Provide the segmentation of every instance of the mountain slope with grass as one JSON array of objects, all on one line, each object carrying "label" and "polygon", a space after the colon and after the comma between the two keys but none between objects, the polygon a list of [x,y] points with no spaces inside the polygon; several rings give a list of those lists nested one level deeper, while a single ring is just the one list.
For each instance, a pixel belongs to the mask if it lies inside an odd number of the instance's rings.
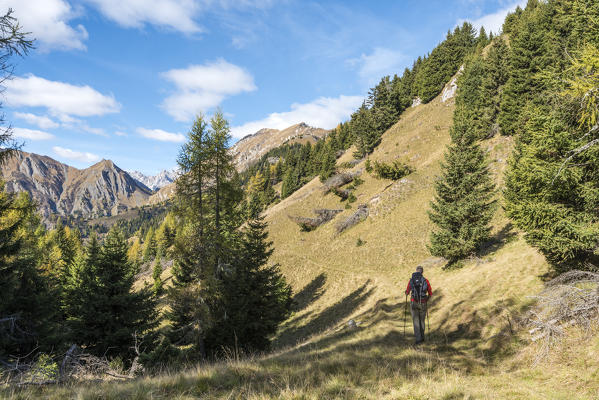
[{"label": "mountain slope with grass", "polygon": [[[369,164],[399,159],[415,171],[397,181],[378,179],[366,170],[366,159],[351,167],[352,148],[336,161],[340,170],[358,175],[364,183],[354,185],[355,202],[342,201],[316,178],[265,212],[275,250],[272,261],[278,263],[295,292],[295,312],[281,327],[274,341],[275,353],[238,360],[234,359],[207,366],[190,366],[186,372],[169,373],[125,383],[109,382],[97,385],[41,389],[35,394],[54,398],[75,397],[84,398],[287,398],[328,399],[338,398],[487,399],[585,399],[594,398],[599,389],[597,351],[599,344],[596,336],[573,329],[549,356],[539,361],[536,357],[543,344],[531,341],[530,333],[519,322],[552,272],[544,257],[524,241],[500,210],[494,219],[492,237],[478,258],[466,260],[461,268],[445,269],[445,260],[431,257],[426,246],[432,226],[427,215],[433,187],[449,137],[455,100],[442,102],[440,96],[429,103],[410,108],[383,136],[381,143],[369,157]],[[430,325],[425,345],[413,348],[410,319],[406,319],[404,289],[416,265],[422,265],[435,293],[430,302]],[[514,145],[511,137],[498,136],[481,142],[490,157],[491,170],[501,191],[506,161]],[[334,218],[311,231],[302,230],[292,217],[314,217],[317,209],[342,210]],[[369,209],[366,219],[338,234],[338,227],[359,209]]]}]

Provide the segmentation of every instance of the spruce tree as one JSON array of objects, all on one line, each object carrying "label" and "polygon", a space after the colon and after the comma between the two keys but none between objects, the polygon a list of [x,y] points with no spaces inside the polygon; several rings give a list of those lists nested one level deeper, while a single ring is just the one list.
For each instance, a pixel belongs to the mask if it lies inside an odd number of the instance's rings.
[{"label": "spruce tree", "polygon": [[270,337],[275,334],[279,324],[287,318],[290,312],[292,303],[291,288],[286,282],[277,265],[268,266],[268,260],[272,253],[272,243],[267,240],[268,235],[263,217],[256,217],[248,222],[244,230],[238,255],[231,271],[224,277],[223,294],[223,306],[227,315],[215,327],[211,335],[217,338],[222,345],[232,350],[239,349],[250,352],[268,350]]},{"label": "spruce tree", "polygon": [[153,268],[152,277],[154,282],[153,286],[154,292],[156,295],[160,295],[162,293],[163,287],[163,282],[161,278],[162,270],[162,264],[161,257],[157,256],[155,260]]},{"label": "spruce tree", "polygon": [[152,260],[156,257],[157,251],[157,246],[154,228],[150,228],[147,233],[144,242],[143,262],[148,262]]},{"label": "spruce tree", "polygon": [[364,102],[361,107],[351,116],[351,129],[354,136],[354,142],[357,148],[355,156],[359,158],[363,157],[371,153],[380,142],[380,136],[376,128],[376,124],[371,111],[367,106]]},{"label": "spruce tree", "polygon": [[454,124],[451,130],[451,142],[445,155],[445,160],[442,166],[442,174],[435,183],[435,196],[428,216],[436,226],[431,234],[429,248],[432,255],[444,257],[452,264],[461,259],[474,254],[489,237],[490,233],[490,222],[495,209],[494,186],[488,167],[488,162],[483,151],[478,143],[472,126],[468,122],[461,110],[457,109],[454,116]]},{"label": "spruce tree", "polygon": [[336,156],[334,148],[331,146],[331,142],[326,144],[324,150],[324,156],[322,162],[321,169],[319,174],[321,182],[323,182],[334,174],[336,170]]},{"label": "spruce tree", "polygon": [[501,96],[500,113],[498,118],[501,133],[505,135],[513,135],[518,132],[519,122],[521,113],[527,101],[532,99],[536,95],[540,94],[542,88],[541,81],[537,75],[549,62],[549,56],[548,43],[541,25],[532,15],[527,14],[520,23],[521,24],[510,41],[509,70],[509,76]]},{"label": "spruce tree", "polygon": [[51,287],[48,276],[44,276],[38,267],[40,256],[37,244],[38,238],[35,232],[40,224],[34,212],[34,206],[27,194],[16,195],[4,191],[4,183],[0,180],[0,348],[0,360],[12,362],[13,358],[26,357],[36,348],[42,351],[49,351],[51,346],[57,346],[59,320],[57,294]]},{"label": "spruce tree", "polygon": [[87,333],[89,321],[93,321],[95,317],[96,309],[92,306],[95,301],[95,292],[97,284],[96,279],[96,268],[98,267],[101,248],[96,235],[93,233],[83,252],[78,255],[72,264],[70,264],[65,282],[62,289],[62,306],[65,313],[67,325],[69,327],[70,341],[79,343],[80,335]]},{"label": "spruce tree", "polygon": [[171,325],[171,340],[179,346],[190,345],[188,357],[204,357],[206,353],[205,338],[220,310],[219,303],[222,275],[231,263],[232,249],[236,247],[237,230],[242,220],[242,198],[241,183],[233,165],[229,148],[230,128],[221,111],[217,111],[211,120],[209,130],[200,115],[189,134],[189,141],[182,147],[178,162],[184,178],[177,181],[177,211],[184,225],[175,242],[175,265],[173,269],[173,287],[169,292],[170,311],[168,315]]},{"label": "spruce tree", "polygon": [[135,355],[132,348],[136,336],[141,338],[149,334],[156,326],[157,318],[151,290],[147,287],[136,292],[133,288],[135,270],[127,258],[127,244],[121,232],[112,227],[99,251],[92,238],[82,265],[73,271],[75,278],[81,282],[71,295],[70,299],[85,300],[85,304],[67,304],[72,322],[73,338],[90,353],[100,356],[105,355],[112,357],[120,356],[125,359],[130,359]]},{"label": "spruce tree", "polygon": [[548,97],[545,104],[528,104],[523,113],[525,123],[522,127],[515,151],[508,166],[505,195],[507,215],[524,231],[526,240],[541,251],[556,270],[562,272],[571,269],[587,268],[598,263],[597,250],[597,239],[599,235],[599,222],[596,211],[599,206],[599,145],[599,130],[597,126],[599,115],[597,88],[599,84],[599,52],[597,48],[587,46],[563,73],[549,78],[554,91],[563,95]]}]

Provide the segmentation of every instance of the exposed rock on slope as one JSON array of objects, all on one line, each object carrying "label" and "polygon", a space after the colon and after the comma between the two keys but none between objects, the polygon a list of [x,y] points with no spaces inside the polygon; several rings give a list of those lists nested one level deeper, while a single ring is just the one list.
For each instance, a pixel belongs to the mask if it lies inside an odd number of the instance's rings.
[{"label": "exposed rock on slope", "polygon": [[95,216],[103,214],[117,214],[131,208],[145,204],[152,193],[150,189],[136,180],[109,160],[103,160],[86,169],[80,170],[61,163],[49,157],[25,152],[17,152],[2,168],[2,174],[5,181],[7,190],[15,192],[20,191],[27,191],[39,205],[39,210],[44,218],[55,213],[62,215],[80,214],[86,216]]},{"label": "exposed rock on slope", "polygon": [[234,158],[234,162],[238,170],[242,171],[261,158],[260,157],[270,150],[287,143],[296,143],[315,142],[323,138],[328,132],[327,130],[311,127],[304,123],[299,123],[283,130],[269,129],[262,129],[254,134],[246,136],[240,140],[233,146],[232,151]]}]

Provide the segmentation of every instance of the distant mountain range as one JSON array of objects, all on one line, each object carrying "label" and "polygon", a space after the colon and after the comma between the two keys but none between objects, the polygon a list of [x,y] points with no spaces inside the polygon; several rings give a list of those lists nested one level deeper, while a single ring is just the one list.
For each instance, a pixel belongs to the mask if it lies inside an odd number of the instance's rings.
[{"label": "distant mountain range", "polygon": [[131,177],[149,188],[155,191],[160,189],[174,182],[177,176],[177,172],[176,168],[171,170],[163,170],[156,175],[150,176],[144,174],[138,171],[128,172]]},{"label": "distant mountain range", "polygon": [[50,157],[19,151],[2,166],[2,174],[5,181],[7,190],[15,192],[22,191],[27,191],[38,204],[40,213],[46,218],[53,214],[95,216],[110,214],[115,215],[134,207],[146,204],[153,191],[145,185],[134,179],[125,171],[121,169],[109,160],[103,160],[85,169],[78,169],[59,162]]},{"label": "distant mountain range", "polygon": [[[155,204],[166,200],[174,194],[177,170],[164,170],[153,176],[148,176],[137,171],[129,172],[123,170],[109,160],[103,160],[85,169],[78,169],[42,155],[19,151],[2,166],[2,174],[7,190],[14,192],[27,191],[37,203],[44,220],[54,214],[66,215],[81,215],[87,217],[95,217],[105,215],[116,215],[133,208],[148,204]],[[296,143],[315,142],[326,136],[328,131],[300,123],[283,130],[263,129],[242,139],[234,145],[231,151],[238,171],[244,170],[271,149],[287,143]]]}]

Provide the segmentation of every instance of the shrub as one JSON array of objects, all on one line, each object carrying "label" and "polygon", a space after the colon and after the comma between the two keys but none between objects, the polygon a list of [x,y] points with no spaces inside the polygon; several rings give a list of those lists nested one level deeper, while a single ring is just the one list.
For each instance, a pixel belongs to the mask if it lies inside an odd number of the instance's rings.
[{"label": "shrub", "polygon": [[391,163],[381,163],[375,160],[374,167],[374,173],[377,178],[381,179],[385,179],[398,180],[409,174],[413,172],[413,169],[409,166],[398,160],[395,160]]}]

